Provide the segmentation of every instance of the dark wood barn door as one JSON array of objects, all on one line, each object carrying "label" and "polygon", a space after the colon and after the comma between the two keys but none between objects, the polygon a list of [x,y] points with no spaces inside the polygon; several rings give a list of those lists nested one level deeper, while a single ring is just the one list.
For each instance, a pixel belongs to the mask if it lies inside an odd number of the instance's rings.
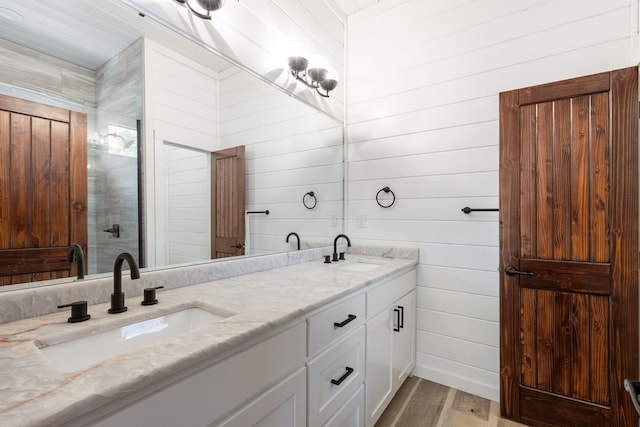
[{"label": "dark wood barn door", "polygon": [[76,265],[68,262],[67,257],[70,244],[78,243],[86,255],[87,245],[87,152],[86,116],[80,113],[0,95],[0,285],[4,285],[57,278],[76,274]]},{"label": "dark wood barn door", "polygon": [[500,94],[500,245],[501,411],[503,416],[531,425],[550,426],[638,426],[638,417],[623,387],[624,378],[638,378],[638,68],[630,68]]},{"label": "dark wood barn door", "polygon": [[212,153],[212,195],[211,199],[212,207],[212,215],[211,222],[212,226],[211,253],[211,258],[220,258],[240,255],[244,255],[245,229],[245,146],[237,146]]}]

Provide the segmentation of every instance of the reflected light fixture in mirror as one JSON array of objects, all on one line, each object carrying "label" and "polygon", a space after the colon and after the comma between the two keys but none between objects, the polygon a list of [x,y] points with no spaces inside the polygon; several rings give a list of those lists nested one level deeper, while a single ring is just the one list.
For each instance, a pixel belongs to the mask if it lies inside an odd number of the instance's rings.
[{"label": "reflected light fixture in mirror", "polygon": [[223,6],[225,0],[174,0],[177,2],[188,7],[191,11],[195,15],[202,19],[211,20],[210,12],[215,11],[219,9]]},{"label": "reflected light fixture in mirror", "polygon": [[[288,64],[292,75],[299,81],[300,81],[310,88],[315,89],[323,97],[329,98],[329,92],[337,87],[338,82],[337,77],[337,72],[326,64],[326,60],[320,56],[316,56],[309,60],[303,56],[292,56],[288,58]],[[320,92],[321,88],[325,93]]]}]

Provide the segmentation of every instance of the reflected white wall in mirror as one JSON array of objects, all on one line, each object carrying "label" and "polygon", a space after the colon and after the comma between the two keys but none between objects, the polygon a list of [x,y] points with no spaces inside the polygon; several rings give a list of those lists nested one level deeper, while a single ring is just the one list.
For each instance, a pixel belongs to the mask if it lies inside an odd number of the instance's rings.
[{"label": "reflected white wall in mirror", "polygon": [[[27,37],[28,31],[4,26],[0,27],[0,51],[8,66],[0,68],[0,93],[87,113],[89,125],[89,140],[100,134],[109,134],[108,125],[130,127],[141,119],[144,169],[144,229],[147,266],[166,265],[167,261],[156,259],[157,243],[164,244],[166,223],[154,223],[164,213],[156,212],[156,187],[155,154],[167,141],[207,152],[238,145],[247,146],[246,209],[270,209],[272,216],[255,218],[252,246],[256,253],[290,250],[284,239],[290,231],[298,231],[303,241],[329,242],[342,228],[330,219],[342,218],[343,165],[342,124],[273,85],[273,81],[267,83],[240,67],[218,57],[210,50],[191,42],[150,20],[144,20],[118,0],[110,0],[77,8],[77,0],[60,0],[53,14],[50,3],[38,0],[27,3],[9,0],[8,5],[19,8],[26,17],[31,7],[41,15],[31,22],[30,30],[38,31],[39,36]],[[89,49],[106,51],[107,39],[116,38],[121,42],[133,33],[147,36],[125,45],[100,66],[99,55]],[[78,49],[77,55],[68,55],[69,60],[88,60],[85,65],[77,65],[22,46],[30,39],[41,41],[39,48],[46,50],[48,41],[54,40],[56,54],[73,53]],[[70,41],[83,40],[83,44],[62,48],[63,40],[46,34],[47,29],[69,34],[68,21],[76,22],[72,29],[88,32],[75,34]],[[97,260],[98,237],[106,237],[104,224],[91,224],[89,263]],[[312,211],[305,209],[301,203],[302,197],[309,190],[319,195],[318,207]],[[112,264],[105,255],[106,265],[89,272],[112,270]],[[94,38],[106,28],[113,28],[117,33]],[[340,42],[327,42],[333,52],[339,52]],[[181,64],[180,71],[165,66],[167,61]],[[197,74],[202,74],[206,83],[198,83]],[[114,113],[127,113],[114,120]],[[246,18],[238,28],[251,23]],[[263,40],[272,47],[272,38]],[[269,25],[267,19],[258,26]],[[310,15],[304,19],[317,19]],[[331,102],[339,102],[340,96]]]}]

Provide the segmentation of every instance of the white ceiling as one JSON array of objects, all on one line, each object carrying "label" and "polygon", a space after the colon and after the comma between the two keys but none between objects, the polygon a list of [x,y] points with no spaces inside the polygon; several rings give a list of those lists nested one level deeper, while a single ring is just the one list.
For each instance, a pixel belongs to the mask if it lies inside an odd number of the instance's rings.
[{"label": "white ceiling", "polygon": [[[167,29],[153,20],[139,16],[135,10],[117,0],[0,0],[0,37],[30,48],[87,68],[95,70],[143,35],[171,47],[176,50],[219,72],[232,66],[227,61]],[[23,18],[18,21],[12,19],[13,11]]]},{"label": "white ceiling", "polygon": [[375,4],[383,0],[331,0],[346,16],[359,11]]}]

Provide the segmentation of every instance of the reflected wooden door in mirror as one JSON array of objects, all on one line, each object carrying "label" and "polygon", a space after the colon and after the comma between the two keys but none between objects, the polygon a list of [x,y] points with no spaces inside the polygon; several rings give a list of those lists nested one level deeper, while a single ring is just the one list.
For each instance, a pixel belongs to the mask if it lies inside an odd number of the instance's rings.
[{"label": "reflected wooden door in mirror", "polygon": [[245,146],[237,146],[212,153],[212,198],[212,220],[211,259],[242,255],[245,253]]},{"label": "reflected wooden door in mirror", "polygon": [[66,277],[77,274],[75,264],[68,262],[67,255],[71,244],[78,243],[86,254],[87,247],[87,160],[86,115],[80,113],[0,95],[0,285],[5,285]]}]

